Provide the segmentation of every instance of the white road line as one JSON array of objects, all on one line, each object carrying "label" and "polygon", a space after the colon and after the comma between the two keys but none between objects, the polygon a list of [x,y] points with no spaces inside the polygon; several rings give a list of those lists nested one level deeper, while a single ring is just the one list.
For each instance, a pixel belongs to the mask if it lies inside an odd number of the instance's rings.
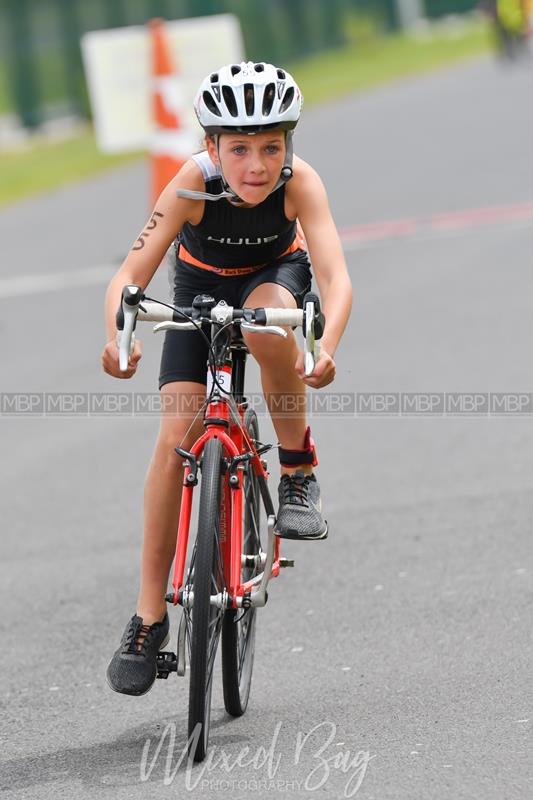
[{"label": "white road line", "polygon": [[[461,235],[470,231],[498,227],[514,228],[533,227],[533,202],[505,206],[469,209],[397,220],[387,220],[350,226],[338,230],[345,252],[404,242],[424,241]],[[0,279],[0,300],[45,292],[51,292],[86,286],[106,284],[117,269],[118,264],[107,264],[71,271],[27,275]]]},{"label": "white road line", "polygon": [[109,264],[107,265],[99,265],[73,271],[66,271],[53,273],[33,274],[0,279],[0,299],[12,298],[46,292],[52,292],[79,287],[103,284],[110,280],[118,266]]}]

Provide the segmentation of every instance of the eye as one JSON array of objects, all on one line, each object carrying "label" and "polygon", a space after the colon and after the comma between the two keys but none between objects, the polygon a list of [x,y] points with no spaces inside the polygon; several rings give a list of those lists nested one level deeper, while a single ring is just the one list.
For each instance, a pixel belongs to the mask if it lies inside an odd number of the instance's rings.
[{"label": "eye", "polygon": [[280,146],[276,144],[270,144],[272,145],[267,145],[266,149],[265,147],[267,153],[271,154],[275,154],[279,152],[280,150]]},{"label": "eye", "polygon": [[244,154],[246,151],[246,149],[244,145],[237,145],[232,148],[232,152],[238,155]]}]

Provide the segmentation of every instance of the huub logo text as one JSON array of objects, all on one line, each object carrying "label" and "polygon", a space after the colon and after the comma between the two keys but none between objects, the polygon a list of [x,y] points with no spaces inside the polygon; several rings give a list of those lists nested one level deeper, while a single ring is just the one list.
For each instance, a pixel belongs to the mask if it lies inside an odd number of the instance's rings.
[{"label": "huub logo text", "polygon": [[232,236],[218,238],[211,236],[206,237],[208,240],[227,245],[249,245],[249,246],[266,244],[277,240],[279,237],[278,234],[264,237],[230,237]]}]

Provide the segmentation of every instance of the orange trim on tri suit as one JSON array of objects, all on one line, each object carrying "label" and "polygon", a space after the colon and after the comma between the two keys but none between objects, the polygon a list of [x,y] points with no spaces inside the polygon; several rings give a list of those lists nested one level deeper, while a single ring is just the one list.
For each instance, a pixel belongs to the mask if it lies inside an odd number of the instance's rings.
[{"label": "orange trim on tri suit", "polygon": [[[203,262],[197,259],[189,253],[181,242],[178,251],[178,257],[185,262],[195,266],[227,277],[250,274],[268,265],[264,264],[246,267],[217,267]],[[276,260],[277,260],[300,249],[306,249],[306,243],[300,226],[298,222],[296,233],[292,243]]]}]

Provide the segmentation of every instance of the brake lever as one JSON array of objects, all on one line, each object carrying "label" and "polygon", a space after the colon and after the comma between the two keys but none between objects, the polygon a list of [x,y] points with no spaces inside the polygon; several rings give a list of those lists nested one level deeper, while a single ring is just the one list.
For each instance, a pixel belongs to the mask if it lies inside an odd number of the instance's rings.
[{"label": "brake lever", "polygon": [[287,336],[287,331],[279,326],[269,326],[257,325],[253,323],[245,322],[241,322],[241,330],[245,330],[249,332],[256,333],[269,333],[280,336],[286,338]]},{"label": "brake lever", "polygon": [[135,329],[138,311],[142,298],[142,291],[141,287],[134,285],[128,285],[123,288],[120,307],[117,313],[117,342],[119,349],[119,367],[122,372],[126,372],[128,368],[129,358],[133,350],[135,338]]},{"label": "brake lever", "polygon": [[166,321],[157,324],[154,326],[153,331],[155,333],[162,331],[171,330],[195,330],[200,326],[196,323],[190,322],[184,322]]},{"label": "brake lever", "polygon": [[319,299],[317,295],[310,292],[304,297],[304,333],[305,337],[304,360],[304,376],[309,376],[313,373],[316,363],[320,356],[321,348],[321,339],[323,334],[324,324],[324,316],[321,311]]}]

